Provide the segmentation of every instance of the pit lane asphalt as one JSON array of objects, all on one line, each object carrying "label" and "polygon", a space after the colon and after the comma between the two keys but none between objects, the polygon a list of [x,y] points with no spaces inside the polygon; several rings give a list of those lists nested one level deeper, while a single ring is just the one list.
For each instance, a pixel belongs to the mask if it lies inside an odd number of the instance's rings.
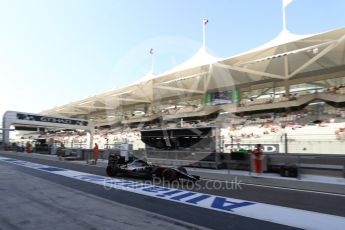
[{"label": "pit lane asphalt", "polygon": [[0,197],[2,198],[0,204],[0,229],[7,230],[18,230],[23,229],[27,230],[48,229],[62,230],[70,229],[97,230],[95,229],[140,230],[164,229],[171,230],[206,230],[205,228],[157,214],[121,204],[96,196],[49,181],[18,170],[13,164],[7,164],[0,161]]},{"label": "pit lane asphalt", "polygon": [[[45,180],[51,184],[56,184],[57,188],[63,186],[74,190],[95,196],[128,206],[137,208],[171,218],[177,222],[181,221],[205,228],[216,229],[297,229],[291,227],[254,219],[249,218],[192,206],[155,198],[115,189],[107,190],[101,186],[90,183],[69,178],[37,170],[3,162],[0,162],[0,169],[4,166],[9,167],[12,173],[24,173],[28,176]],[[188,227],[188,225],[183,225],[187,229],[199,229],[196,227]],[[131,218],[133,217],[128,215],[128,219],[134,222],[139,221]],[[32,159],[25,159],[23,156],[22,160],[34,162]],[[33,194],[25,194],[24,192],[23,196],[29,196],[26,200]],[[6,210],[0,210],[0,221],[2,217],[1,213]],[[51,161],[49,162],[44,162],[48,165],[53,165]],[[9,191],[8,197],[11,197],[11,191]],[[56,164],[56,166],[67,166],[65,165]],[[45,163],[37,161],[36,163]],[[50,204],[50,206],[54,206],[54,204]],[[70,201],[73,202],[73,197]]]},{"label": "pit lane asphalt", "polygon": [[[279,189],[270,187],[255,187],[248,185],[240,184],[241,189],[237,188],[235,189],[231,189],[231,184],[227,187],[224,182],[202,180],[198,182],[198,188],[191,188],[185,184],[181,189],[195,191],[208,194],[217,195],[234,198],[269,204],[317,212],[341,216],[345,217],[345,197],[336,195],[315,193],[311,192]],[[82,165],[61,161],[48,160],[10,154],[1,153],[0,156],[9,157],[16,159],[53,166],[104,176],[106,177],[105,168],[86,165]],[[144,181],[139,179],[126,177],[127,180],[140,181]],[[213,185],[219,187],[222,183],[222,189],[212,189]],[[33,172],[38,175],[42,175],[39,173]],[[195,207],[187,207],[191,209]]]}]

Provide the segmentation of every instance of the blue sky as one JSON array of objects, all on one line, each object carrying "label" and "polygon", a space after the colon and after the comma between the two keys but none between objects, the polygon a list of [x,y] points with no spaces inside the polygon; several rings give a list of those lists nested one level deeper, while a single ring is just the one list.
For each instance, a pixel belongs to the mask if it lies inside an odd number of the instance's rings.
[{"label": "blue sky", "polygon": [[[249,50],[274,38],[281,31],[282,17],[282,9],[281,0],[112,0],[0,0],[0,114],[6,110],[17,110],[31,112],[37,112],[126,85],[139,79],[149,71],[151,66],[150,47],[155,49],[155,73],[161,73],[181,63],[193,55],[201,45],[202,39],[201,19],[205,17],[209,19],[206,42],[209,49],[215,56],[222,57],[231,56]],[[345,26],[345,0],[294,0],[287,8],[287,27],[292,33],[303,34],[317,33]]]}]

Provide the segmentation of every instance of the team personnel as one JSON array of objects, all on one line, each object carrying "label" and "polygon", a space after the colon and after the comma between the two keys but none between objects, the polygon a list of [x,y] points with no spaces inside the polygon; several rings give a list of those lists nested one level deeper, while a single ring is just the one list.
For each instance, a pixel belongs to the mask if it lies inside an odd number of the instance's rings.
[{"label": "team personnel", "polygon": [[99,157],[99,148],[97,143],[96,142],[93,150],[95,162],[94,160],[94,163],[97,164],[97,161]]},{"label": "team personnel", "polygon": [[256,173],[262,173],[262,169],[263,153],[262,146],[261,144],[257,144],[255,149],[251,151],[252,155],[254,159],[254,161],[255,169]]}]

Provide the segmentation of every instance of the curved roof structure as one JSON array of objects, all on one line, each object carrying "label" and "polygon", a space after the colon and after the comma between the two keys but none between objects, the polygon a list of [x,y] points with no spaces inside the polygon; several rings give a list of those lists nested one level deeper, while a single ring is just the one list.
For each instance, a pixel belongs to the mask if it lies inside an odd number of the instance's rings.
[{"label": "curved roof structure", "polygon": [[158,76],[151,71],[150,71],[140,79],[133,84],[136,84],[143,83],[154,79]]},{"label": "curved roof structure", "polygon": [[268,48],[277,47],[277,46],[293,42],[299,40],[316,35],[314,34],[304,35],[300,35],[292,33],[286,29],[282,29],[276,37],[266,43],[248,51],[247,51],[244,53],[235,56],[239,56],[248,53],[252,53],[257,51],[264,50]]},{"label": "curved roof structure", "polygon": [[345,28],[343,28],[312,35],[294,35],[285,30],[280,33],[276,38],[269,42],[252,50],[239,55],[226,58],[219,62],[217,66],[239,72],[246,73],[246,76],[253,77],[283,79],[288,79],[294,77],[298,74],[315,70],[325,69],[336,66],[340,66],[344,64],[344,60],[343,53],[344,49],[343,45],[345,38]]},{"label": "curved roof structure", "polygon": [[158,77],[162,77],[168,75],[182,71],[206,65],[212,64],[222,59],[217,57],[216,57],[210,53],[206,47],[202,46],[192,57],[181,64],[159,75]]},{"label": "curved roof structure", "polygon": [[142,108],[148,107],[156,101],[177,97],[183,100],[187,96],[202,95],[208,91],[220,88],[244,85],[251,85],[255,82],[269,82],[282,81],[307,76],[325,76],[332,73],[334,77],[344,73],[345,65],[345,27],[331,31],[310,35],[295,35],[286,30],[282,30],[277,37],[267,43],[241,54],[225,58],[218,58],[212,55],[203,47],[187,61],[159,75],[154,75],[151,71],[138,81],[128,86],[68,104],[42,112],[46,114],[60,114],[72,116],[79,116],[91,114],[97,114],[104,117],[117,111],[123,112],[131,105]]}]

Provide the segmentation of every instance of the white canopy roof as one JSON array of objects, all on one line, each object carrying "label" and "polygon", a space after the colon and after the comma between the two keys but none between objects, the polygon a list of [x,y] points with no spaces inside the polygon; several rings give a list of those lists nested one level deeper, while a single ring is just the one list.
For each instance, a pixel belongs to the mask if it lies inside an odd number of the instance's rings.
[{"label": "white canopy roof", "polygon": [[209,53],[208,49],[206,47],[202,46],[192,57],[181,64],[159,75],[158,77],[162,77],[168,75],[193,68],[211,64],[221,60],[221,58],[216,57]]},{"label": "white canopy roof", "polygon": [[327,32],[311,35],[294,35],[285,30],[280,33],[277,37],[269,42],[250,51],[234,56],[226,58],[214,65],[218,68],[225,68],[232,72],[230,76],[240,78],[241,82],[234,81],[237,84],[246,81],[248,82],[257,80],[270,78],[277,79],[288,79],[294,77],[299,74],[312,71],[328,69],[332,67],[344,65],[344,50],[345,28],[341,28]]},{"label": "white canopy roof", "polygon": [[309,37],[313,36],[316,34],[303,35],[299,35],[292,33],[286,29],[283,29],[276,37],[266,43],[255,48],[240,54],[234,56],[240,56],[246,54],[251,53],[269,48],[276,47],[280,45],[286,44]]},{"label": "white canopy roof", "polygon": [[334,67],[345,66],[345,28],[341,28],[323,33],[308,35],[299,35],[293,34],[286,30],[281,31],[278,36],[265,44],[244,53],[226,58],[218,58],[210,54],[205,47],[200,48],[196,54],[183,63],[157,76],[150,72],[138,81],[128,86],[118,89],[76,102],[46,111],[49,114],[68,114],[73,115],[85,113],[86,114],[99,110],[112,109],[124,104],[150,103],[156,99],[154,95],[155,93],[160,99],[187,92],[192,93],[202,94],[207,90],[263,80],[284,80],[295,77],[308,72],[329,70]]}]

